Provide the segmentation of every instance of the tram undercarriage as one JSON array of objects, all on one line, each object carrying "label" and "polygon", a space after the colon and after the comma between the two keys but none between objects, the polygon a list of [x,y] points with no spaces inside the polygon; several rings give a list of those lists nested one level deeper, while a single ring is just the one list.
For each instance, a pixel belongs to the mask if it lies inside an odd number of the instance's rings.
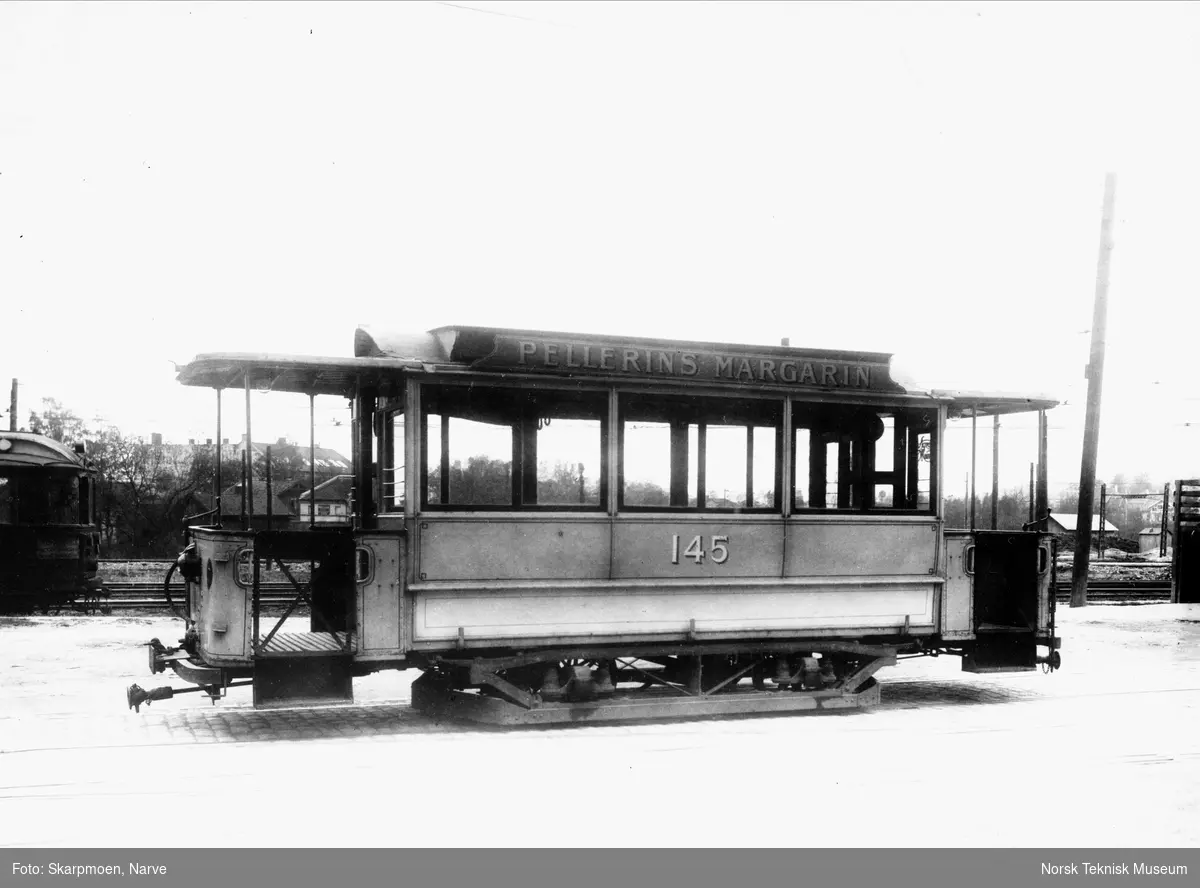
[{"label": "tram undercarriage", "polygon": [[[874,672],[896,662],[899,650],[916,647],[825,642],[815,651],[812,642],[773,646],[765,650],[707,646],[661,646],[636,652],[615,650],[557,650],[474,657],[437,656],[429,658],[412,686],[412,706],[426,715],[502,725],[628,720],[862,708],[880,702]],[[183,647],[167,648],[156,638],[148,645],[150,672],[163,673],[168,667],[196,687],[180,691],[169,686],[145,690],[134,684],[126,692],[130,708],[190,692],[204,692],[216,702],[229,688],[252,687],[255,708],[316,706],[352,702],[352,677],[376,671],[346,657],[317,655],[259,659],[250,669],[205,667]],[[336,637],[323,640],[326,649],[337,642]],[[324,633],[302,633],[320,638]]]},{"label": "tram undercarriage", "polygon": [[[610,648],[499,652],[478,656],[436,655],[421,659],[422,674],[412,683],[412,706],[429,717],[507,726],[706,717],[864,708],[880,703],[880,688],[873,674],[905,656],[952,654],[964,656],[964,667],[972,671],[1010,671],[1019,667],[998,665],[997,654],[986,641],[963,649],[932,648],[921,638],[874,644],[813,639],[758,645],[663,645],[635,650]],[[415,662],[364,664],[333,651],[346,641],[343,633],[288,633],[292,656],[259,658],[249,669],[205,666],[182,646],[170,649],[154,638],[148,646],[150,672],[163,673],[168,668],[196,687],[181,690],[166,686],[145,690],[133,684],[126,693],[130,708],[190,692],[204,692],[216,703],[230,688],[251,687],[255,708],[301,708],[353,702],[352,678],[388,668],[413,668]],[[1032,657],[1034,663],[1057,667],[1059,656],[1052,643],[1049,655]]]},{"label": "tram undercarriage", "polygon": [[883,646],[826,645],[826,652],[814,652],[810,646],[758,652],[712,653],[711,648],[677,649],[582,659],[578,651],[544,652],[508,657],[466,659],[442,658],[413,683],[413,706],[426,714],[501,725],[542,724],[729,715],[865,707],[879,702],[879,689],[871,674],[896,661],[896,649]]}]

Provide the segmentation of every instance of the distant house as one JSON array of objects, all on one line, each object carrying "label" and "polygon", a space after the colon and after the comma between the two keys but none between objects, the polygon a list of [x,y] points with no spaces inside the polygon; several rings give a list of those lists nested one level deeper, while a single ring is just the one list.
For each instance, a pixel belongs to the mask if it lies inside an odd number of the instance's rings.
[{"label": "distant house", "polygon": [[[250,529],[256,530],[269,529],[287,529],[292,525],[293,517],[290,512],[289,505],[273,491],[269,511],[268,506],[267,488],[265,482],[255,481],[250,489],[253,494],[252,510],[248,497],[245,508],[249,518]],[[242,484],[238,482],[225,488],[222,492],[220,502],[221,524],[226,527],[239,527],[243,514],[243,499]]]},{"label": "distant house", "polygon": [[[1048,531],[1055,534],[1072,533],[1077,530],[1078,516],[1074,513],[1052,512],[1049,519]],[[1104,533],[1118,534],[1119,528],[1110,521],[1104,520]],[[1098,515],[1092,515],[1092,533],[1098,532],[1100,527]]]},{"label": "distant house", "polygon": [[[1144,528],[1140,531],[1138,535],[1139,552],[1158,552],[1162,548],[1162,542],[1161,525]],[[1173,532],[1168,528],[1166,543],[1167,547],[1171,547],[1173,542]]]},{"label": "distant house", "polygon": [[[301,476],[297,480],[307,481],[312,470],[319,482],[340,474],[352,472],[352,463],[348,458],[329,448],[315,447],[310,460],[310,448],[306,445],[290,443],[282,438],[270,445],[256,442],[251,444],[252,455],[255,460],[264,455],[269,445],[271,450],[273,461],[293,465]],[[245,435],[234,449],[234,459],[242,459],[245,450]]]},{"label": "distant house", "polygon": [[[310,523],[344,525],[351,521],[351,503],[354,477],[349,474],[342,474],[318,485],[314,490],[303,490],[296,499],[298,524],[306,525]],[[314,520],[312,507],[315,502],[316,510]]]}]

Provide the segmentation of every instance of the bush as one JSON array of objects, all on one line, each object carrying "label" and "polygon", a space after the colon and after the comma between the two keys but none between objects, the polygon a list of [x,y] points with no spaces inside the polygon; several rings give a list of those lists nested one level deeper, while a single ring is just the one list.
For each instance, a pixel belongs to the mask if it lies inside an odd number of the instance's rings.
[{"label": "bush", "polygon": [[[1123,552],[1134,553],[1139,553],[1139,545],[1137,541],[1125,539],[1106,532],[1103,543],[1105,549],[1116,549]],[[1073,553],[1076,543],[1076,532],[1065,532],[1057,535],[1058,541],[1058,550],[1061,555]],[[1094,550],[1098,539],[1098,534],[1092,533],[1091,543]]]}]

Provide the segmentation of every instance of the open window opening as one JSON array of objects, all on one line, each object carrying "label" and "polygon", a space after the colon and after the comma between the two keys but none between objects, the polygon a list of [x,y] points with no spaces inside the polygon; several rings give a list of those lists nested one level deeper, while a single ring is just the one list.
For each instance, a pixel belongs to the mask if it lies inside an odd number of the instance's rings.
[{"label": "open window opening", "polygon": [[776,401],[646,395],[621,395],[620,449],[622,473],[620,508],[728,511],[777,511],[780,507],[779,487],[782,439],[782,402]]},{"label": "open window opening", "polygon": [[406,491],[405,464],[405,416],[402,409],[383,412],[379,437],[380,465],[380,510],[386,512],[404,512]]},{"label": "open window opening", "polygon": [[607,504],[607,393],[595,391],[530,391],[496,387],[443,385],[423,387],[421,426],[422,452],[422,507],[436,509],[497,509],[602,510]]},{"label": "open window opening", "polygon": [[936,447],[937,411],[932,408],[898,408],[852,405],[795,403],[793,407],[793,510],[890,511],[930,513],[936,510]]}]

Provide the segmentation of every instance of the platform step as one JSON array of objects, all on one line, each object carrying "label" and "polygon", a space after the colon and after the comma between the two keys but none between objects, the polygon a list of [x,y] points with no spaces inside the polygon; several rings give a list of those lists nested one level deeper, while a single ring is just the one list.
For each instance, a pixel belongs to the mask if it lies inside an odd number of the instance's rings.
[{"label": "platform step", "polygon": [[344,656],[353,652],[355,647],[354,633],[298,632],[279,632],[274,635],[266,645],[261,647],[257,656],[275,658]]},{"label": "platform step", "polygon": [[346,657],[286,657],[261,659],[256,663],[253,679],[253,698],[255,709],[324,706],[332,704],[353,702],[353,688],[350,659]]},{"label": "platform step", "polygon": [[1027,626],[1015,626],[987,623],[981,623],[976,630],[976,634],[1033,634],[1035,630]]}]

